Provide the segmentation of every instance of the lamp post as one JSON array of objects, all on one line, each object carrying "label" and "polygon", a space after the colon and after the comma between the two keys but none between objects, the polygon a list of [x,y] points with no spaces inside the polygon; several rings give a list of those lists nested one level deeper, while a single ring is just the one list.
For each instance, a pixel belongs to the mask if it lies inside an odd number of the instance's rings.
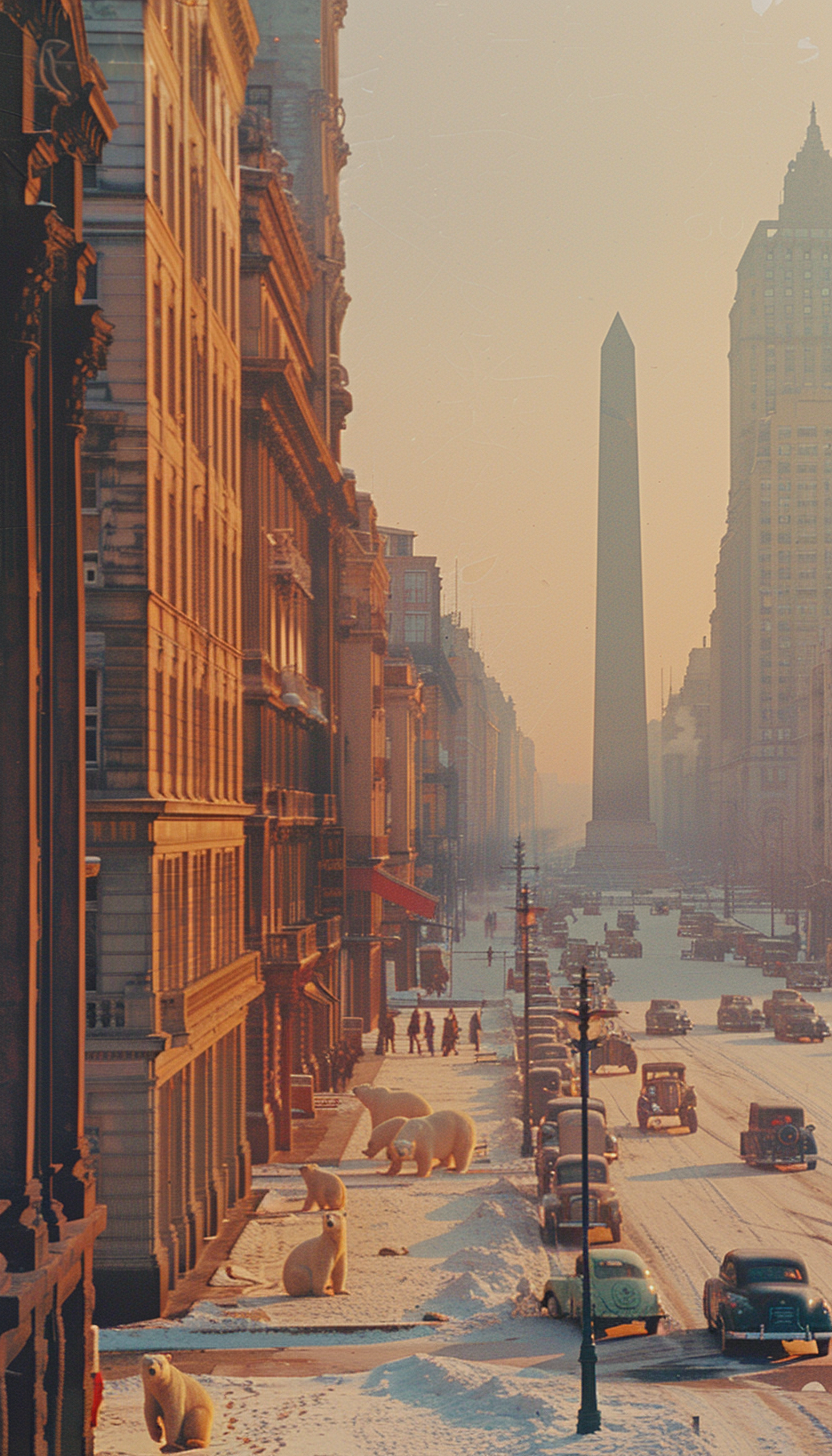
[{"label": "lamp post", "polygon": [[600,1429],[601,1418],[597,1403],[596,1380],[597,1359],[593,1335],[589,1249],[589,1182],[588,1139],[589,1053],[603,1038],[590,1039],[589,1033],[592,1021],[603,1019],[606,1013],[602,1010],[591,1010],[587,969],[585,965],[581,968],[578,1012],[564,1012],[563,1017],[577,1023],[578,1036],[570,1043],[579,1053],[580,1063],[582,1131],[582,1338],[579,1358],[581,1366],[581,1402],[577,1423],[577,1434],[593,1433]]}]

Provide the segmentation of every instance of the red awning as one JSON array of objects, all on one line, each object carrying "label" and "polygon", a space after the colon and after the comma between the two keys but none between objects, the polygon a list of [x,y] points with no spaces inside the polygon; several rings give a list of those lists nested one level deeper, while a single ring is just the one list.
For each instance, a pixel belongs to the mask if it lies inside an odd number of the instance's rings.
[{"label": "red awning", "polygon": [[398,905],[412,915],[430,920],[435,918],[439,900],[424,891],[402,882],[377,867],[370,865],[346,867],[346,888],[376,894],[387,901]]}]

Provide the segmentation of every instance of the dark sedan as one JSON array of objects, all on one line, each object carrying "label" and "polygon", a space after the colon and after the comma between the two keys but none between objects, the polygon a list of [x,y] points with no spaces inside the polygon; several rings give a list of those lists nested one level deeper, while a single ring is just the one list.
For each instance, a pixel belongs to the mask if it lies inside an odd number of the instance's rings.
[{"label": "dark sedan", "polygon": [[807,1269],[803,1260],[789,1253],[760,1250],[732,1250],[724,1257],[717,1277],[706,1282],[703,1294],[703,1310],[709,1329],[720,1334],[723,1352],[727,1352],[735,1342],[816,1341],[819,1356],[827,1355],[832,1337],[832,1310],[821,1293],[810,1286]]}]

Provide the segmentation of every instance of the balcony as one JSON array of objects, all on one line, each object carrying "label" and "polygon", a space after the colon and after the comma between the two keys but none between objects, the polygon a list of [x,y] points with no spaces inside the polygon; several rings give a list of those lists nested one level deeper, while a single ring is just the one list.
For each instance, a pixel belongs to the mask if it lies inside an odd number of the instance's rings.
[{"label": "balcony", "polygon": [[319,794],[315,796],[317,817],[325,824],[336,824],[338,819],[338,805],[337,796],[333,794]]},{"label": "balcony", "polygon": [[184,987],[161,993],[159,999],[161,1031],[177,1038],[188,1038],[201,1023],[215,1023],[223,1016],[235,1016],[262,991],[257,953],[249,952],[230,963],[204,975]]},{"label": "balcony", "polygon": [[315,923],[286,927],[282,931],[266,934],[264,958],[267,968],[292,969],[300,966],[318,956],[317,928]]},{"label": "balcony", "polygon": [[105,995],[86,993],[86,1028],[88,1037],[109,1036],[119,1033],[129,1034],[152,1034],[154,1009],[152,998],[149,994],[121,993]]},{"label": "balcony", "polygon": [[313,595],[311,567],[296,545],[294,539],[294,535],[291,529],[279,528],[265,534],[268,545],[268,568],[278,588],[296,586],[311,600]]},{"label": "balcony", "polygon": [[268,812],[282,821],[293,823],[302,822],[314,822],[319,816],[317,812],[317,799],[321,797],[305,790],[280,788],[269,791],[266,797],[266,805]]},{"label": "balcony", "polygon": [[319,950],[324,951],[336,948],[341,943],[341,916],[335,916],[316,921],[317,946]]},{"label": "balcony", "polygon": [[324,705],[322,689],[309,683],[303,674],[292,667],[282,667],[280,671],[281,698],[285,706],[299,710],[318,723],[326,724],[327,720]]}]

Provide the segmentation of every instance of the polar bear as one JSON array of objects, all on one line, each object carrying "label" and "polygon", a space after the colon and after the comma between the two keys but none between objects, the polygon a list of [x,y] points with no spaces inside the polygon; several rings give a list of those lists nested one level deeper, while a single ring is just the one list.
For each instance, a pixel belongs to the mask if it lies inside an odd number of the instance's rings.
[{"label": "polar bear", "polygon": [[400,1159],[416,1159],[418,1177],[429,1177],[435,1160],[448,1168],[452,1163],[458,1173],[466,1172],[470,1164],[476,1140],[475,1124],[467,1114],[449,1110],[442,1110],[423,1117],[410,1119],[402,1125],[394,1140],[393,1147]]},{"label": "polar bear", "polygon": [[396,1175],[400,1170],[402,1160],[396,1152],[393,1144],[396,1136],[407,1119],[403,1117],[394,1117],[374,1127],[370,1136],[367,1147],[363,1150],[366,1157],[372,1159],[384,1148],[390,1161],[390,1165],[384,1175]]},{"label": "polar bear", "polygon": [[306,1185],[307,1192],[302,1211],[306,1212],[318,1207],[323,1210],[336,1210],[346,1207],[346,1189],[344,1183],[337,1175],[320,1169],[316,1163],[301,1165],[300,1172]]},{"label": "polar bear", "polygon": [[322,1233],[317,1237],[305,1241],[291,1250],[284,1264],[282,1278],[287,1294],[296,1297],[349,1293],[345,1288],[347,1265],[346,1211],[325,1211],[322,1217]]},{"label": "polar bear", "polygon": [[370,1113],[372,1129],[392,1117],[417,1118],[429,1115],[432,1111],[430,1104],[418,1094],[401,1090],[389,1089],[371,1084],[362,1084],[353,1088],[354,1095],[363,1103]]},{"label": "polar bear", "polygon": [[140,1368],[144,1390],[144,1416],[151,1439],[156,1442],[166,1441],[161,1450],[172,1453],[209,1447],[214,1411],[212,1399],[195,1378],[174,1366],[166,1354],[147,1354],[142,1357]]}]

